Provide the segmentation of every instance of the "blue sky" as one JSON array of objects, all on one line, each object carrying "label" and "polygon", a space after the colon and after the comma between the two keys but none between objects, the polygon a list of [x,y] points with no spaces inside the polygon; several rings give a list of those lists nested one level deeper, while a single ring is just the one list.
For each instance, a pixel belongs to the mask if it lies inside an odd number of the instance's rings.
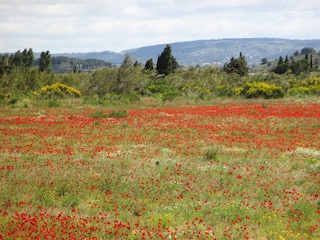
[{"label": "blue sky", "polygon": [[0,2],[0,52],[13,52],[31,47],[35,52],[48,50],[52,53],[100,51],[108,50],[117,52],[138,47],[184,41],[208,39],[237,38],[266,37],[297,39],[320,39],[320,1],[316,0],[203,0],[164,0],[158,1],[144,0],[13,0]]}]

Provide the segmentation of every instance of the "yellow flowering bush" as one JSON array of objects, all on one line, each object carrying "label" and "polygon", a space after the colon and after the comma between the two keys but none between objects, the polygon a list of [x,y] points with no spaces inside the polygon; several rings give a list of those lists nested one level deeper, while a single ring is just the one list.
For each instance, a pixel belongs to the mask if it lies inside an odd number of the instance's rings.
[{"label": "yellow flowering bush", "polygon": [[259,97],[268,99],[273,98],[281,98],[284,96],[284,92],[281,86],[277,86],[274,84],[270,84],[263,82],[255,82],[251,83],[247,82],[243,90],[243,93],[246,98],[259,98]]},{"label": "yellow flowering bush", "polygon": [[57,82],[57,83],[50,85],[43,86],[40,91],[40,95],[43,97],[48,98],[58,98],[73,97],[78,98],[81,96],[81,92],[78,90],[72,87],[66,86],[68,85],[62,84]]},{"label": "yellow flowering bush", "polygon": [[316,95],[320,95],[320,78],[313,77],[312,79],[311,77],[307,80],[297,81],[291,82],[291,88],[288,89],[288,93],[291,95],[304,95],[309,94]]}]

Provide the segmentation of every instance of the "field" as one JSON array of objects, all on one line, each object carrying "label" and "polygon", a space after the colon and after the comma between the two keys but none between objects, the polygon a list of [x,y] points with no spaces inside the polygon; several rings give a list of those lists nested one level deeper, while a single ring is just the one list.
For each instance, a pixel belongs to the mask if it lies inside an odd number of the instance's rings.
[{"label": "field", "polygon": [[215,101],[201,105],[197,103],[163,103],[146,99],[138,104],[126,106],[94,107],[81,104],[72,104],[67,107],[46,108],[42,107],[22,108],[4,107],[0,109],[0,239],[249,239],[253,240],[284,239],[320,239],[320,104],[319,100],[299,101],[279,100],[275,101],[251,100]]}]

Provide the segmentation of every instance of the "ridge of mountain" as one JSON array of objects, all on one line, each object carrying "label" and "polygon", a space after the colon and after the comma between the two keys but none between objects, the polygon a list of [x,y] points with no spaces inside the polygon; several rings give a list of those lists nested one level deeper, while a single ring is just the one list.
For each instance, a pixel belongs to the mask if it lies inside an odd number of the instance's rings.
[{"label": "ridge of mountain", "polygon": [[[199,40],[191,41],[168,43],[170,44],[173,56],[175,57],[179,64],[190,66],[212,64],[218,65],[220,66],[229,61],[231,57],[238,57],[240,52],[245,56],[249,65],[258,64],[260,63],[262,58],[266,58],[269,60],[274,60],[279,58],[279,56],[292,56],[295,51],[301,51],[302,48],[306,47],[313,48],[317,51],[320,51],[320,39],[307,39],[303,40],[297,39],[267,38],[227,38],[225,39]],[[157,45],[146,46],[133,49],[124,50],[118,53],[110,51],[79,53],[68,53],[52,54],[52,56],[63,56],[82,59],[94,58],[106,61],[116,65],[123,62],[125,53],[129,53],[132,59],[144,64],[147,60],[152,58],[155,64],[157,59],[167,44],[159,44]]]}]

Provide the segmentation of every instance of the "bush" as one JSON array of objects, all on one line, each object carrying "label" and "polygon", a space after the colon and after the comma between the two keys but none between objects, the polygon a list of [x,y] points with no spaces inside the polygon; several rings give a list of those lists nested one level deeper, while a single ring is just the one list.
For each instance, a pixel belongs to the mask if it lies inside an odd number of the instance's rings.
[{"label": "bush", "polygon": [[294,87],[289,89],[288,92],[288,94],[295,96],[303,96],[308,94],[310,90],[308,87],[300,86],[296,87]]},{"label": "bush", "polygon": [[274,98],[280,98],[284,97],[284,92],[281,86],[277,86],[273,84],[268,84],[264,82],[255,82],[251,83],[247,82],[245,85],[245,87],[243,89],[243,95],[247,98],[263,98],[267,99]]},{"label": "bush", "polygon": [[61,105],[62,104],[55,99],[48,99],[47,101],[46,99],[45,106],[50,108],[55,107],[60,107]]},{"label": "bush", "polygon": [[127,111],[126,110],[120,111],[114,111],[114,110],[107,116],[110,117],[121,118],[128,117],[129,115]]},{"label": "bush", "polygon": [[290,82],[291,86],[292,87],[288,89],[288,93],[291,95],[299,95],[297,96],[306,95],[320,95],[320,78],[314,78],[309,78],[308,80],[302,79],[304,80],[295,80]]},{"label": "bush", "polygon": [[163,102],[170,101],[172,101],[177,97],[181,95],[180,92],[176,91],[172,91],[168,92],[165,92],[162,96],[162,98],[161,98]]},{"label": "bush", "polygon": [[233,95],[234,94],[233,91],[232,87],[228,85],[218,85],[214,88],[214,92],[215,92],[217,96],[222,97],[229,97]]},{"label": "bush", "polygon": [[94,95],[93,97],[86,96],[83,98],[83,102],[84,104],[97,105],[103,105],[104,103],[104,99],[100,98],[98,95]]},{"label": "bush", "polygon": [[108,114],[100,111],[98,112],[91,113],[89,116],[95,118],[121,118],[128,117],[129,115],[127,111],[125,110],[121,111],[117,111],[113,110]]},{"label": "bush", "polygon": [[59,98],[72,97],[79,98],[81,95],[80,91],[72,87],[66,86],[68,85],[63,84],[56,82],[58,83],[53,84],[49,86],[49,85],[44,86],[41,88],[40,95],[45,98]]},{"label": "bush", "polygon": [[217,147],[209,147],[205,153],[203,157],[204,160],[207,161],[216,160],[217,156],[218,156],[219,150]]}]

